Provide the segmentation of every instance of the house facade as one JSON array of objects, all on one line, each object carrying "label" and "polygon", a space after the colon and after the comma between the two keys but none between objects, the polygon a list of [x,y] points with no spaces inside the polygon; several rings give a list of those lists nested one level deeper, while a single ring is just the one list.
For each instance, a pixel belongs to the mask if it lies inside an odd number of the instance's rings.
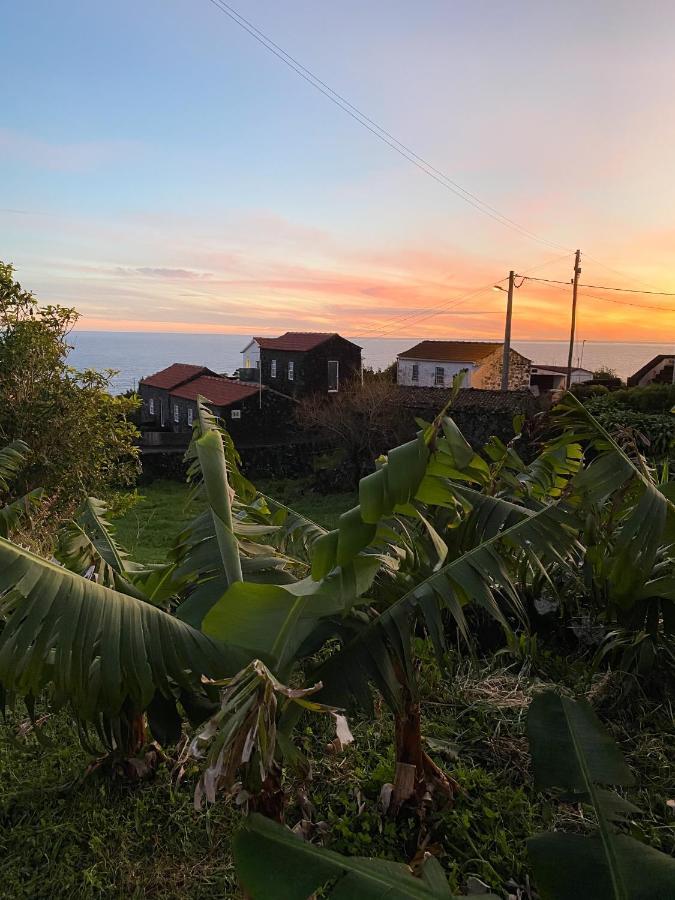
[{"label": "house facade", "polygon": [[[562,366],[539,364],[533,363],[531,367],[530,386],[535,395],[550,391],[562,390],[566,387],[568,367]],[[571,384],[583,383],[594,379],[592,371],[577,367],[572,369],[571,376]]]},{"label": "house facade", "polygon": [[160,428],[171,428],[170,392],[187,383],[203,375],[216,376],[215,372],[206,367],[192,364],[176,363],[160,371],[142,379],[139,384],[138,393],[142,401],[140,413],[140,422],[142,426]]},{"label": "house facade", "polygon": [[[446,388],[452,386],[453,376],[466,369],[463,387],[470,388],[500,390],[501,384],[504,344],[495,342],[453,341],[428,340],[419,343],[397,356],[397,383],[404,386]],[[509,390],[518,390],[529,387],[531,361],[511,348],[509,358]]]},{"label": "house facade", "polygon": [[239,372],[241,381],[257,382],[292,397],[304,396],[317,393],[326,394],[337,393],[349,382],[361,375],[361,347],[335,333],[288,332],[278,338],[254,337],[242,351],[242,367]]},{"label": "house facade", "polygon": [[197,415],[199,397],[206,399],[213,413],[220,419],[238,447],[275,443],[287,440],[297,429],[294,415],[296,403],[293,399],[262,385],[248,384],[217,376],[203,375],[180,386],[170,392],[171,416],[171,428],[177,432],[189,432]]},{"label": "house facade", "polygon": [[675,383],[675,354],[659,354],[651,360],[635,373],[626,380],[629,387],[645,386],[651,384],[671,384]]},{"label": "house facade", "polygon": [[206,367],[183,364],[175,364],[140,381],[139,391],[142,401],[141,427],[145,431],[161,430],[188,435],[197,416],[198,409],[197,400],[200,396],[207,400],[214,414],[221,420],[238,446],[284,443],[298,431],[295,422],[295,400],[259,383],[243,383],[216,374]]}]

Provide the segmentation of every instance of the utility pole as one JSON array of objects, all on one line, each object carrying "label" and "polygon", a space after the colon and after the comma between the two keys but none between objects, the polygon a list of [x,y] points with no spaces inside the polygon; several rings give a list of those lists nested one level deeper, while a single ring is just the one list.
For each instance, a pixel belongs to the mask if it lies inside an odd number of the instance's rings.
[{"label": "utility pole", "polygon": [[573,286],[571,326],[566,385],[568,391],[571,385],[575,336],[576,318],[577,294],[578,282],[581,271],[580,264],[581,251],[577,249],[575,255]]},{"label": "utility pole", "polygon": [[513,296],[515,272],[512,269],[509,274],[507,305],[505,325],[505,330],[503,354],[501,388],[502,391],[508,391],[509,387],[509,382],[511,331]]}]

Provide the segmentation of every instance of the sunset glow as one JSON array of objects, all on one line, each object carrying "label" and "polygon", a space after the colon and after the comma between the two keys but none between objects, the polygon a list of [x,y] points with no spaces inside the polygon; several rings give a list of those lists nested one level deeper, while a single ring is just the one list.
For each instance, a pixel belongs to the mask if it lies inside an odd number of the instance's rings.
[{"label": "sunset glow", "polygon": [[[490,288],[511,270],[569,282],[575,247],[582,248],[582,284],[675,291],[675,117],[668,115],[675,72],[675,7],[665,3],[644,23],[638,8],[603,1],[585,9],[581,34],[573,16],[534,2],[517,3],[513,12],[492,4],[488,31],[479,4],[430,2],[423,18],[404,3],[316,5],[303,0],[283,10],[269,0],[247,2],[246,15],[434,165],[519,223],[571,252],[546,247],[484,216],[384,146],[294,75],[209,6],[172,0],[140,10],[128,0],[108,10],[78,1],[60,10],[44,2],[13,8],[2,49],[10,99],[0,134],[3,193],[0,215],[0,258],[15,264],[20,281],[46,302],[77,306],[82,330],[273,334],[287,330],[336,330],[350,336],[500,338],[506,297]],[[577,334],[585,340],[672,341],[675,335],[675,296],[612,293],[581,287]],[[521,340],[564,339],[569,335],[570,287],[527,281],[515,295],[513,332]],[[26,84],[20,63],[20,32],[33,35],[31,77]],[[91,33],[106,33],[104,46],[91,46]],[[119,45],[125,45],[125,66],[119,67]]]}]

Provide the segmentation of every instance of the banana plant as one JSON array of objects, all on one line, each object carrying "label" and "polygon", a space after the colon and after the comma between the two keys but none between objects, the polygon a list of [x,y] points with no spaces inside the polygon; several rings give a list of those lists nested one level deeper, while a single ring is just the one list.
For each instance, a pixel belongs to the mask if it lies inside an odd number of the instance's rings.
[{"label": "banana plant", "polygon": [[675,505],[675,482],[660,480],[636,447],[625,448],[570,394],[565,397],[557,412],[557,419],[568,438],[582,441],[591,460],[572,482],[573,489],[566,498],[567,509],[579,522],[584,550],[581,572],[583,594],[590,600],[609,632],[597,658],[618,662],[622,670],[642,674],[661,661],[671,663],[670,670],[674,675],[675,643]]},{"label": "banana plant", "polygon": [[590,705],[584,700],[576,701],[548,690],[536,696],[528,711],[527,727],[534,772],[535,786],[539,791],[560,790],[562,800],[591,805],[598,826],[591,835],[558,832],[538,835],[528,840],[528,849],[538,888],[543,900],[576,900],[580,897],[591,896],[596,900],[653,900],[675,896],[675,860],[618,830],[640,810],[618,794],[606,788],[610,784],[628,788],[634,780],[616,744],[604,730]]},{"label": "banana plant", "polygon": [[[9,494],[14,478],[20,473],[25,463],[30,448],[22,441],[16,440],[0,448],[0,497]],[[20,497],[12,499],[0,506],[0,537],[7,538],[9,534],[18,524],[22,518],[30,513],[31,507],[37,503],[42,495],[42,490],[37,488]]]},{"label": "banana plant", "polygon": [[[273,896],[279,900],[302,900],[317,895],[336,898],[357,897],[361,900],[377,900],[385,896],[391,900],[453,900],[446,877],[439,862],[431,855],[426,855],[417,878],[407,865],[373,858],[347,857],[304,841],[287,829],[255,813],[249,817],[233,839],[233,853],[240,882],[252,900],[264,900]],[[498,900],[493,894],[481,894],[485,900]]]}]

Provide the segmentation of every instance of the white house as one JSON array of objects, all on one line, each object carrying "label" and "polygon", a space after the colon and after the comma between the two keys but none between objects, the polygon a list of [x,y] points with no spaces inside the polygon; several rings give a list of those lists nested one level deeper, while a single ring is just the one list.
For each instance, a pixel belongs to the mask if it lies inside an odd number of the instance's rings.
[{"label": "white house", "polygon": [[[397,384],[416,387],[450,387],[454,376],[462,370],[466,370],[463,387],[500,390],[504,345],[498,342],[456,341],[443,341],[430,340],[421,342],[397,356]],[[530,360],[511,349],[509,359],[509,390],[528,388],[530,376]]]},{"label": "white house", "polygon": [[[531,367],[530,386],[536,395],[545,391],[563,390],[566,386],[567,366],[562,366],[533,363]],[[579,367],[573,367],[571,374],[571,384],[583,383],[593,379],[593,372]]]}]

